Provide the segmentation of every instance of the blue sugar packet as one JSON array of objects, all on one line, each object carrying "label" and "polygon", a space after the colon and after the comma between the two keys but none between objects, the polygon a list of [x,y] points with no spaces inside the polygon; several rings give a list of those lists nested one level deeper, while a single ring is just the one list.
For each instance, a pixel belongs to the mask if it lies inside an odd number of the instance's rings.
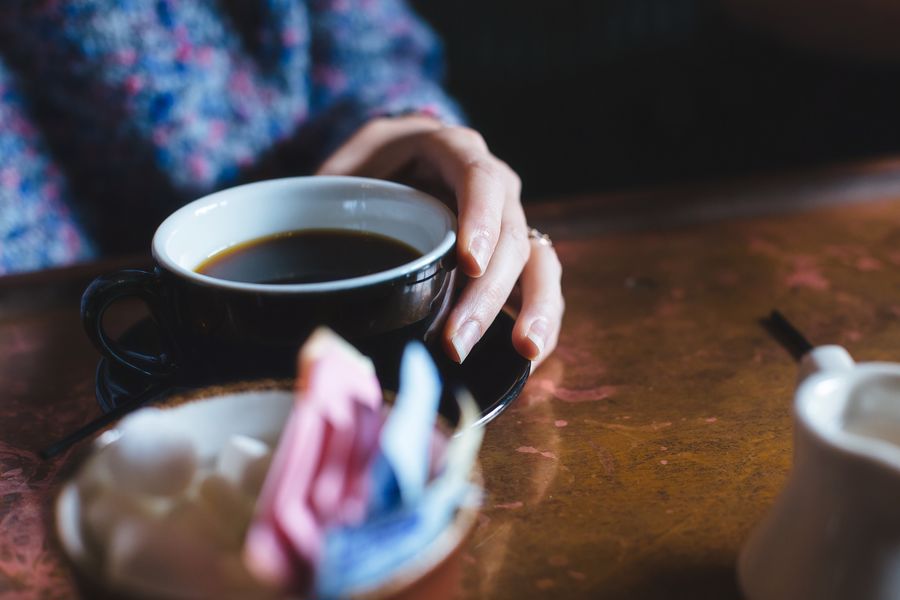
[{"label": "blue sugar packet", "polygon": [[344,597],[374,589],[383,584],[401,568],[412,567],[416,560],[429,560],[427,549],[451,523],[459,508],[465,504],[480,502],[480,490],[470,482],[470,477],[483,437],[483,428],[473,426],[480,415],[473,399],[466,394],[458,397],[461,417],[457,432],[447,445],[445,467],[441,474],[424,489],[415,502],[399,504],[396,508],[371,518],[359,526],[335,528],[327,532],[322,555],[316,575],[316,597],[326,599]]},{"label": "blue sugar packet", "polygon": [[369,514],[374,517],[396,507],[399,503],[408,504],[418,501],[426,486],[430,468],[430,447],[437,417],[441,391],[441,385],[439,373],[428,352],[422,344],[414,342],[406,346],[401,362],[399,391],[380,435],[380,452],[372,468],[372,495],[369,505]]},{"label": "blue sugar packet", "polygon": [[356,527],[348,527],[331,530],[326,536],[323,555],[316,574],[317,598],[342,598],[382,584],[401,567],[420,557],[423,550],[431,544],[450,523],[463,501],[474,492],[470,485],[444,486],[426,492],[416,504],[403,506]]}]

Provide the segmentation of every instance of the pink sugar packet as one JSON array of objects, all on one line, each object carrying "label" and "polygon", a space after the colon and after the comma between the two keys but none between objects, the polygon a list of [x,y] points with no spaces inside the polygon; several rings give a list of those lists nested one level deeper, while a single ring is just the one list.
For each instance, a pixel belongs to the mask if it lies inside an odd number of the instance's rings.
[{"label": "pink sugar packet", "polygon": [[382,418],[380,413],[382,394],[372,363],[329,329],[318,329],[300,351],[295,403],[281,436],[256,506],[256,512],[245,539],[243,557],[248,570],[261,580],[279,589],[305,591],[311,584],[322,549],[325,528],[336,525],[354,525],[365,519],[368,500],[370,463],[377,453]]}]

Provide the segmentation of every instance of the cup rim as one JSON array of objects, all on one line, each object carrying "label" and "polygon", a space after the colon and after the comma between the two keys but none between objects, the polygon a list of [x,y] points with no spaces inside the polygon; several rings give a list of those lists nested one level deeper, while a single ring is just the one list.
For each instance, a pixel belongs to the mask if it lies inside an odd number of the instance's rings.
[{"label": "cup rim", "polygon": [[[317,293],[343,291],[374,286],[392,281],[422,270],[439,261],[452,250],[456,242],[457,218],[447,205],[430,195],[403,184],[378,179],[350,176],[297,176],[256,181],[224,189],[199,198],[183,206],[168,216],[158,227],[153,237],[151,248],[153,257],[160,266],[181,277],[205,286],[238,291],[271,294]],[[168,256],[164,249],[166,241],[174,232],[176,223],[190,214],[207,210],[219,205],[230,196],[251,187],[260,188],[275,186],[304,185],[311,182],[327,185],[355,185],[370,189],[380,189],[399,198],[398,191],[405,197],[412,197],[432,207],[446,220],[447,232],[436,246],[415,260],[390,269],[362,276],[323,282],[294,284],[262,284],[221,279],[198,273],[177,263]]]},{"label": "cup rim", "polygon": [[[850,370],[839,372],[824,371],[812,375],[800,383],[795,392],[793,415],[797,429],[808,432],[818,441],[837,450],[849,453],[863,460],[873,461],[892,470],[900,470],[900,450],[897,445],[877,437],[866,437],[847,429],[845,418],[853,390],[861,384],[874,380],[889,378],[895,379],[900,378],[900,364],[892,362],[873,361],[856,363]],[[822,402],[824,393],[837,394],[837,399],[831,402]]]}]

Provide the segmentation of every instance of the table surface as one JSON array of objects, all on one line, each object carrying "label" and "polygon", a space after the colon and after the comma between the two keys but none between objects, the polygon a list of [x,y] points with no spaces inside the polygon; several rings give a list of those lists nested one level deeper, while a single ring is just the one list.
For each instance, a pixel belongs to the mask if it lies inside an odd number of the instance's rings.
[{"label": "table surface", "polygon": [[[465,552],[464,598],[739,598],[733,567],[742,541],[771,504],[787,476],[791,460],[791,399],[797,369],[791,358],[759,325],[772,308],[780,309],[816,343],[843,343],[858,360],[897,359],[900,337],[900,161],[884,160],[770,178],[564,199],[528,206],[531,222],[552,234],[565,270],[564,285],[568,308],[558,350],[531,378],[517,403],[488,427],[481,457],[487,486],[486,506]],[[36,451],[98,414],[93,388],[97,354],[83,334],[78,315],[78,296],[92,276],[138,259],[126,259],[0,279],[0,596],[66,598],[74,596],[73,580],[50,533],[50,505],[74,450],[50,462],[39,459]],[[113,317],[125,324],[136,317],[127,310]]]}]

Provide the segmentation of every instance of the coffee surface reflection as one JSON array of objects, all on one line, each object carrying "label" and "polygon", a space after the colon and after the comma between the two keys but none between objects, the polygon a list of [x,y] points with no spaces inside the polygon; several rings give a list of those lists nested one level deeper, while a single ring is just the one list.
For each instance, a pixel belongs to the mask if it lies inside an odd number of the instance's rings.
[{"label": "coffee surface reflection", "polygon": [[398,240],[370,232],[336,229],[308,229],[275,234],[241,243],[214,254],[195,269],[197,273],[225,280],[264,284],[295,284],[327,282],[363,276],[388,270],[413,261],[422,256],[420,252]]}]

